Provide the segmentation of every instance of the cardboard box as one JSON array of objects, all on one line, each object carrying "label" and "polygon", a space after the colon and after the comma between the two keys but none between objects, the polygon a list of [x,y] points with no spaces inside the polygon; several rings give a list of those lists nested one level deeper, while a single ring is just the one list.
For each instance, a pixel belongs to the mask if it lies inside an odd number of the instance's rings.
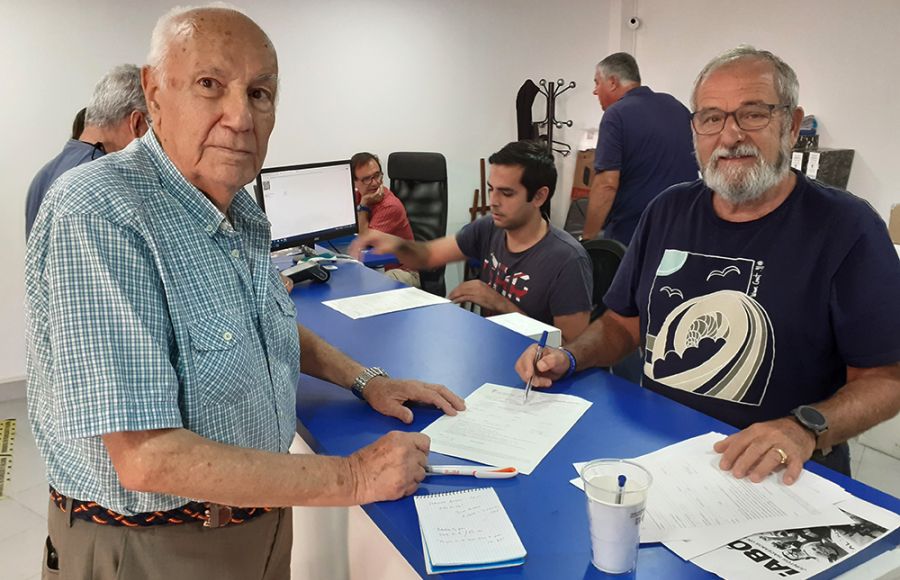
[{"label": "cardboard box", "polygon": [[595,154],[595,149],[587,149],[589,150],[578,151],[576,158],[576,164],[571,195],[572,200],[588,197],[592,180],[595,173],[593,166]]},{"label": "cardboard box", "polygon": [[532,339],[536,341],[540,340],[543,331],[548,331],[547,346],[556,347],[558,348],[561,344],[561,331],[555,327],[533,319],[520,313],[512,313],[497,315],[486,318],[491,321]]},{"label": "cardboard box", "polygon": [[900,244],[900,204],[897,204],[892,207],[889,220],[889,230],[892,241],[896,244]]}]

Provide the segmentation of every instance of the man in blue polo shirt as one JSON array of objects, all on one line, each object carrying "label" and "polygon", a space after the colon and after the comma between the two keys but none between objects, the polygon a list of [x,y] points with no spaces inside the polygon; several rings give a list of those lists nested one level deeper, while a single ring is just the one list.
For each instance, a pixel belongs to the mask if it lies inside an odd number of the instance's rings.
[{"label": "man in blue polo shirt", "polygon": [[666,93],[657,93],[642,85],[638,66],[634,58],[626,53],[614,53],[597,64],[594,90],[604,111],[599,133],[594,166],[597,172],[591,184],[588,209],[583,231],[583,239],[593,239],[603,230],[603,237],[629,244],[643,210],[652,199],[669,186],[698,178],[698,171],[691,140],[690,113],[678,100]]}]

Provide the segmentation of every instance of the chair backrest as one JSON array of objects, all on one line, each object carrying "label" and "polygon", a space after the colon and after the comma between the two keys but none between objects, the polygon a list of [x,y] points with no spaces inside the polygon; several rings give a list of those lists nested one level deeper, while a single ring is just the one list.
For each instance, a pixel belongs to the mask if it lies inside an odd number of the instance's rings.
[{"label": "chair backrest", "polygon": [[585,241],[583,245],[591,259],[593,270],[593,300],[594,307],[590,317],[592,321],[599,317],[606,309],[603,299],[611,284],[627,248],[621,242],[610,239],[594,239]]},{"label": "chair backrest", "polygon": [[[446,160],[442,154],[425,152],[394,152],[388,156],[387,171],[390,178],[390,189],[404,204],[416,241],[428,241],[446,236],[448,197]],[[446,290],[444,279],[445,265],[432,271],[420,271],[422,289],[440,296],[445,296]]]}]

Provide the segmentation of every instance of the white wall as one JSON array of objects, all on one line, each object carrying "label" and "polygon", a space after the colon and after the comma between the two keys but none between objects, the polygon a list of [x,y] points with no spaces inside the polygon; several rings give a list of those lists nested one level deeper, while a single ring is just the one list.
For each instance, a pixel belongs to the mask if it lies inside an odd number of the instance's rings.
[{"label": "white wall", "polygon": [[[576,146],[584,128],[596,126],[601,114],[592,92],[593,65],[610,51],[635,49],[646,84],[687,101],[693,77],[713,54],[744,41],[779,53],[797,70],[801,83],[801,103],[820,118],[822,145],[857,149],[849,189],[872,202],[885,217],[891,203],[899,202],[900,165],[894,161],[900,119],[893,101],[900,90],[897,61],[900,3],[893,0],[842,1],[828,0],[734,2],[645,0],[336,0],[262,0],[245,4],[250,14],[268,31],[279,51],[283,91],[267,161],[269,165],[341,158],[365,148],[385,156],[395,150],[437,150],[447,155],[451,201],[448,230],[453,231],[468,220],[467,210],[478,182],[478,161],[515,137],[515,95],[525,78],[576,80],[578,87],[560,97],[558,118],[574,120],[574,128],[557,132],[560,139]],[[6,250],[0,259],[0,383],[24,375],[23,316],[24,197],[32,175],[62,147],[75,112],[86,103],[96,79],[120,62],[142,63],[155,19],[176,1],[150,0],[139,3],[99,0],[87,3],[60,0],[0,1],[0,52],[4,74],[0,113],[6,131],[0,165],[5,194],[0,199],[0,237]],[[571,158],[560,162],[561,180],[554,201],[554,222],[563,220],[574,166]],[[621,25],[635,10],[644,23],[636,34]]]},{"label": "white wall", "polygon": [[[466,222],[474,188],[478,188],[478,161],[516,137],[515,96],[520,85],[528,77],[576,80],[580,85],[559,99],[558,117],[579,119],[578,129],[558,132],[563,141],[576,142],[584,125],[595,125],[601,114],[591,94],[593,67],[608,48],[606,23],[610,2],[605,0],[391,0],[373,1],[277,0],[238,2],[270,35],[279,53],[282,83],[277,124],[270,143],[267,165],[345,158],[359,150],[370,150],[384,157],[396,150],[435,150],[447,156],[451,202],[448,229],[453,232]],[[0,161],[5,195],[0,198],[0,235],[4,246],[0,300],[0,383],[24,376],[23,317],[24,198],[33,174],[63,146],[75,112],[86,104],[94,84],[109,68],[122,62],[143,63],[152,26],[160,15],[177,1],[149,0],[138,3],[103,0],[84,2],[33,0],[26,2],[0,1],[0,51],[4,73],[4,89],[0,95],[0,114],[7,133]],[[565,165],[559,192],[571,190],[572,161]],[[567,204],[566,195],[557,195],[554,212],[561,221]]]},{"label": "white wall", "polygon": [[856,149],[848,189],[869,201],[886,221],[892,204],[900,203],[900,165],[897,161],[900,126],[897,97],[900,92],[900,39],[896,32],[900,19],[900,3],[895,0],[869,0],[858,2],[838,0],[757,0],[750,2],[639,0],[636,11],[643,24],[637,33],[636,56],[648,85],[666,87],[683,102],[688,102],[693,81],[699,71],[711,57],[740,43],[748,43],[779,55],[794,68],[800,80],[800,103],[808,113],[815,114],[819,123],[820,146]]}]

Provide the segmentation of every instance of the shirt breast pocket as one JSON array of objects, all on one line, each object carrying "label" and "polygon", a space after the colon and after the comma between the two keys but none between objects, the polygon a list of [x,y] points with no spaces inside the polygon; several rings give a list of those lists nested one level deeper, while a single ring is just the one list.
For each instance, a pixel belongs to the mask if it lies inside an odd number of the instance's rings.
[{"label": "shirt breast pocket", "polygon": [[216,314],[193,323],[189,329],[195,375],[204,403],[215,405],[240,401],[248,395],[253,367],[248,351],[250,347],[244,326],[237,317],[225,314]]}]

